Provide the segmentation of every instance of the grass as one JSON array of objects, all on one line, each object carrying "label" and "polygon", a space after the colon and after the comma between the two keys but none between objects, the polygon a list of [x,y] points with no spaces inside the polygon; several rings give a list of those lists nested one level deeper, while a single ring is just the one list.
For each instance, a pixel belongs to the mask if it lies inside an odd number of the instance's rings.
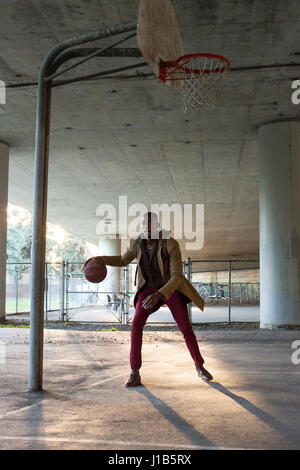
[{"label": "grass", "polygon": [[14,324],[16,325],[12,324],[0,324],[0,328],[30,328],[30,326],[28,325],[22,325],[20,324],[21,325]]},{"label": "grass", "polygon": [[[18,312],[29,312],[30,310],[30,298],[19,298],[18,301]],[[16,312],[16,299],[14,298],[7,298],[6,301],[6,311],[9,312],[13,313]]]},{"label": "grass", "polygon": [[96,329],[96,331],[117,331],[119,330],[113,327],[112,328],[108,328]]},{"label": "grass", "polygon": [[[30,298],[24,298],[20,297],[18,300],[18,312],[29,312],[30,310]],[[14,298],[6,298],[6,311],[9,313],[15,313],[16,311],[16,299]],[[53,298],[50,305],[48,299],[48,309],[50,310],[54,308],[59,308],[58,305],[58,300],[55,298]]]}]

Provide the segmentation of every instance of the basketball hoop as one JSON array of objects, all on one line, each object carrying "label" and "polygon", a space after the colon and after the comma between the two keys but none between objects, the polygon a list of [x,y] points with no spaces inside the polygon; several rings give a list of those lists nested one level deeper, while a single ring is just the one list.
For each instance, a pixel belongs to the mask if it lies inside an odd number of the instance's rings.
[{"label": "basketball hoop", "polygon": [[198,111],[202,108],[215,109],[216,96],[220,80],[224,77],[224,74],[230,69],[230,61],[226,58],[219,55],[207,53],[196,53],[179,57],[176,61],[168,62],[160,61],[160,73],[159,78],[165,83],[170,80],[183,80],[183,112],[190,110]]}]

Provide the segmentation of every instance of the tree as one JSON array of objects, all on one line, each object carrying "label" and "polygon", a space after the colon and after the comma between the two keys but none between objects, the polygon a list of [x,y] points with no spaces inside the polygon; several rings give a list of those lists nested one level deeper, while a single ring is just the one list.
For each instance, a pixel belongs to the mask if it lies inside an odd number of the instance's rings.
[{"label": "tree", "polygon": [[[8,211],[7,249],[7,260],[9,263],[26,262],[30,262],[32,245],[32,217],[29,212],[19,207],[9,204]],[[48,222],[47,224],[46,257],[46,261],[62,262],[62,260],[75,263],[83,264],[87,258],[92,256],[87,244],[85,241]],[[24,265],[13,265],[11,269],[16,269],[17,266],[22,270],[28,270],[28,266]],[[55,236],[56,232],[60,234],[60,237]],[[74,270],[78,270],[78,266],[74,266]]]}]

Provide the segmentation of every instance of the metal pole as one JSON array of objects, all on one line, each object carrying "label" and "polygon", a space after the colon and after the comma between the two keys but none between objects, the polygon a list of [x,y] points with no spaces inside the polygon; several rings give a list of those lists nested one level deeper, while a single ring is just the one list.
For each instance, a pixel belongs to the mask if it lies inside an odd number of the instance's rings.
[{"label": "metal pole", "polygon": [[43,356],[43,332],[44,298],[45,268],[46,219],[47,209],[48,164],[49,154],[49,141],[50,119],[51,97],[51,83],[45,83],[42,76],[40,75],[38,87],[38,95],[36,125],[35,160],[34,199],[33,233],[32,242],[32,263],[31,286],[30,340],[29,379],[29,390],[34,391],[42,390]]},{"label": "metal pole", "polygon": [[48,318],[48,264],[46,261],[45,266],[45,301],[44,314],[44,318],[47,322]]},{"label": "metal pole", "polygon": [[34,202],[32,248],[31,299],[30,326],[30,347],[28,384],[30,392],[42,390],[43,365],[43,342],[44,308],[45,261],[46,227],[48,178],[49,146],[51,95],[52,81],[45,82],[45,78],[49,75],[53,62],[60,53],[70,47],[136,29],[136,21],[113,26],[75,37],[57,44],[46,56],[41,67],[38,84],[36,123],[35,150],[34,189]]},{"label": "metal pole", "polygon": [[70,280],[69,271],[69,264],[67,261],[65,264],[65,311],[66,309],[65,316],[65,321],[68,321],[69,319],[69,278]]},{"label": "metal pole", "polygon": [[232,291],[231,279],[232,269],[232,263],[233,262],[229,261],[229,280],[228,303],[228,323],[231,323],[231,309]]},{"label": "metal pole", "polygon": [[[191,281],[191,259],[189,256],[187,259],[187,278],[190,283]],[[191,303],[192,302],[188,303],[188,314],[191,324],[192,322],[192,316]]]},{"label": "metal pole", "polygon": [[129,267],[127,266],[125,267],[124,268],[124,290],[123,307],[122,311],[123,315],[123,324],[126,325],[128,324],[129,312],[129,305],[130,301],[129,294]]},{"label": "metal pole", "polygon": [[79,61],[69,66],[64,69],[54,73],[46,78],[45,77],[45,81],[48,81],[56,77],[61,75],[66,72],[71,70],[72,69],[98,55],[110,49],[116,45],[121,44],[121,43],[126,41],[136,35],[136,30],[135,32],[130,34],[125,37],[123,37],[112,44],[106,46],[99,49],[97,49]]},{"label": "metal pole", "polygon": [[17,267],[15,273],[15,277],[16,293],[16,313],[18,313],[18,298],[19,294],[18,283],[18,271]]},{"label": "metal pole", "polygon": [[52,309],[52,276],[50,272],[50,276],[48,278],[48,294],[47,294],[49,299],[48,303],[49,311],[53,310]]},{"label": "metal pole", "polygon": [[118,72],[135,69],[140,67],[144,67],[147,66],[147,62],[141,62],[141,63],[115,68],[92,74],[76,77],[72,79],[65,80],[61,80],[54,82],[53,83],[53,88],[66,85],[69,84],[98,78],[113,74]]},{"label": "metal pole", "polygon": [[65,301],[65,261],[62,261],[61,263],[61,267],[60,286],[60,321],[64,321],[64,317]]},{"label": "metal pole", "polygon": [[123,47],[119,48],[114,46],[110,49],[100,52],[99,53],[99,48],[83,47],[84,48],[77,47],[72,49],[68,49],[62,52],[57,56],[52,65],[50,73],[59,68],[63,64],[69,60],[79,57],[85,57],[89,55],[94,52],[98,51],[96,57],[130,57],[139,58],[144,57],[140,49],[136,47]]}]

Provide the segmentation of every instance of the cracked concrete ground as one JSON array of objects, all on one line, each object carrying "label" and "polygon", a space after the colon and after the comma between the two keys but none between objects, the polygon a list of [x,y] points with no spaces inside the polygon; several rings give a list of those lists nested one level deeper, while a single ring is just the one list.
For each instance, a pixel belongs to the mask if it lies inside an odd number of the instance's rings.
[{"label": "cracked concrete ground", "polygon": [[144,331],[143,364],[141,371],[143,386],[135,389],[125,389],[124,384],[129,372],[129,349],[130,331],[85,331],[66,329],[45,329],[44,368],[44,391],[36,394],[27,391],[29,329],[0,328],[0,342],[6,351],[6,360],[0,366],[0,449],[235,449],[300,449],[300,407],[299,388],[300,366],[292,363],[292,342],[300,339],[299,331],[283,330],[267,330],[233,331],[227,330],[195,331],[208,369],[214,374],[214,381],[209,384],[204,383],[197,375],[181,334],[176,331]]}]

